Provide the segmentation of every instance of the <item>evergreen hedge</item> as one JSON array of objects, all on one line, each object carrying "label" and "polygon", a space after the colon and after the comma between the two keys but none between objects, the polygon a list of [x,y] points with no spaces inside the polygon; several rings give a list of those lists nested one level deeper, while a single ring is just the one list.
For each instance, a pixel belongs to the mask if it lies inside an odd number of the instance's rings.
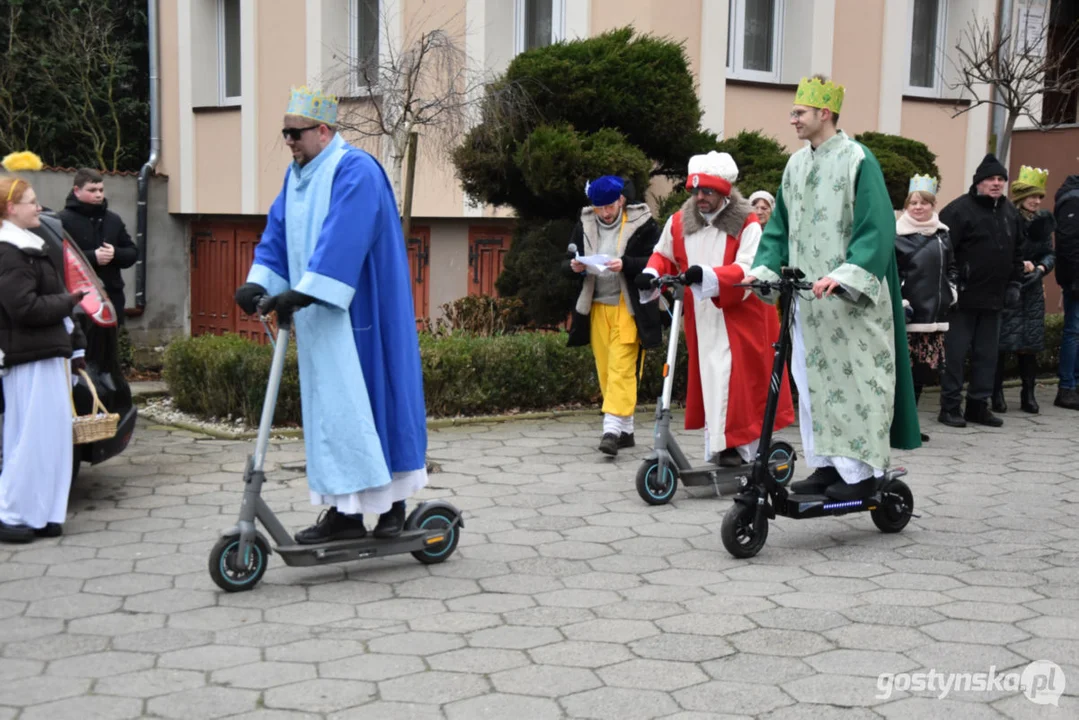
[{"label": "evergreen hedge", "polygon": [[[460,333],[441,336],[424,332],[419,335],[428,417],[437,418],[543,410],[576,405],[592,406],[601,400],[593,356],[589,347],[568,348],[566,332],[527,332],[489,337]],[[250,426],[259,422],[273,350],[236,335],[219,336],[209,335],[173,340],[165,354],[164,377],[177,409],[206,418],[242,417]],[[298,369],[294,347],[290,346],[275,413],[275,425],[299,424],[301,419]],[[663,347],[646,352],[638,397],[641,404],[653,403],[662,391],[662,369],[666,352],[666,331]],[[675,400],[684,399],[686,383],[686,351],[684,341],[680,345],[674,393]]]}]

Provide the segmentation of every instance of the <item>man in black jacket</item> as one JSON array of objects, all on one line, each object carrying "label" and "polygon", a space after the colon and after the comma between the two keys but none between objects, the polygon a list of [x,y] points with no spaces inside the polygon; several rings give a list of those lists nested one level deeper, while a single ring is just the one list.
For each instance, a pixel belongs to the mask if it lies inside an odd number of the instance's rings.
[{"label": "man in black jacket", "polygon": [[1064,310],[1064,323],[1059,362],[1059,385],[1055,405],[1070,409],[1079,410],[1079,324],[1079,175],[1070,175],[1056,193],[1054,205],[1056,224],[1056,279],[1062,290]]},{"label": "man in black jacket", "polygon": [[[569,241],[577,252],[563,263],[564,270],[580,277],[580,291],[574,310],[568,345],[573,346],[592,345],[603,401],[604,422],[599,451],[614,457],[620,448],[634,447],[634,420],[640,371],[644,350],[661,344],[661,323],[657,303],[642,305],[633,282],[646,265],[661,232],[646,203],[627,204],[625,179],[613,176],[604,176],[589,183],[586,192],[591,204],[584,209]],[[584,265],[577,256],[592,258],[607,256],[603,265]]]},{"label": "man in black jacket", "polygon": [[[945,368],[941,378],[941,408],[939,422],[954,427],[964,427],[967,421],[994,427],[1000,427],[1004,422],[992,413],[989,402],[994,383],[999,341],[1000,315],[1003,308],[1017,305],[1023,273],[1020,218],[1017,210],[1004,194],[1008,176],[1005,167],[991,154],[987,154],[976,171],[969,192],[948,204],[940,213],[940,221],[949,228],[958,272],[958,302],[949,319],[949,329],[945,339]],[[965,413],[960,413],[965,361],[969,354],[971,359],[971,373]]]},{"label": "man in black jacket", "polygon": [[125,316],[124,309],[125,302],[124,287],[121,270],[132,266],[137,260],[137,251],[120,217],[108,209],[102,174],[92,169],[84,168],[76,171],[73,189],[66,201],[66,206],[59,214],[65,229],[78,245],[97,273],[115,308],[120,324],[124,323]]}]

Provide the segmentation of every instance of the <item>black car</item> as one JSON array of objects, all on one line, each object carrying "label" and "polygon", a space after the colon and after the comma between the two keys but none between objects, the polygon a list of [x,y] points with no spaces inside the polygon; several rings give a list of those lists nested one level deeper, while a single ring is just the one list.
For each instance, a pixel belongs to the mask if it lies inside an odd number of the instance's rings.
[{"label": "black car", "polygon": [[[132,400],[130,387],[123,374],[119,356],[119,327],[105,328],[94,323],[78,307],[74,315],[87,339],[86,356],[86,373],[92,380],[99,398],[109,413],[117,413],[120,417],[117,432],[112,438],[74,446],[72,478],[76,478],[83,462],[95,465],[120,454],[128,445],[135,429],[137,410]],[[46,241],[62,249],[64,237],[74,246],[55,213],[45,210],[40,216],[41,226],[31,230]],[[74,404],[79,415],[91,414],[94,399],[84,377],[77,375],[77,383],[73,389]],[[2,386],[0,388],[0,413],[3,412]]]}]

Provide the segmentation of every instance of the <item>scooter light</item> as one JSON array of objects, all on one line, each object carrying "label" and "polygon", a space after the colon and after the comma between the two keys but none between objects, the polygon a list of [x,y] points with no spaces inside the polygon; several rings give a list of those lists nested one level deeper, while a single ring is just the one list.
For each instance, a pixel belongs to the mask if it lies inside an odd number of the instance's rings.
[{"label": "scooter light", "polygon": [[444,541],[445,537],[441,535],[435,536],[430,537],[425,540],[425,544],[430,545],[436,544]]},{"label": "scooter light", "polygon": [[665,363],[663,366],[662,377],[666,378],[668,376],[669,372],[669,365]]}]

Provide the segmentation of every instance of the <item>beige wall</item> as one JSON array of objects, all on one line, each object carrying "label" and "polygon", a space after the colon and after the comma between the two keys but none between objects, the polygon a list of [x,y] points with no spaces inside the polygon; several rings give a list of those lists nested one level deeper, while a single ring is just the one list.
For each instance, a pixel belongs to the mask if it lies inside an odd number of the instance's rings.
[{"label": "beige wall", "polygon": [[598,35],[613,29],[631,25],[640,33],[650,33],[660,37],[667,36],[675,40],[684,40],[686,52],[691,64],[691,71],[699,77],[701,49],[701,0],[665,0],[658,2],[654,0],[592,0],[591,5],[591,35]]},{"label": "beige wall", "polygon": [[794,90],[787,88],[774,88],[728,84],[725,115],[726,137],[732,137],[743,130],[760,130],[766,135],[772,136],[791,152],[802,146],[789,122],[789,117],[795,94]]},{"label": "beige wall", "polygon": [[[256,126],[257,130],[256,159],[258,191],[256,205],[258,213],[266,213],[282,186],[284,174],[291,157],[280,134],[284,112],[287,106],[290,87],[305,84],[305,49],[295,38],[303,36],[304,13],[296,13],[296,0],[258,0],[258,55],[259,59]],[[292,16],[292,21],[282,22],[283,18]]]},{"label": "beige wall", "polygon": [[449,220],[433,218],[426,220],[417,220],[416,224],[430,227],[431,234],[429,276],[431,280],[429,299],[429,310],[432,320],[441,316],[441,306],[466,295],[468,290],[468,238],[469,222],[465,220]]},{"label": "beige wall", "polygon": [[241,115],[240,108],[196,113],[194,130],[195,146],[195,205],[198,213],[209,213],[233,214],[239,211],[242,202],[240,133]]},{"label": "beige wall", "polygon": [[833,79],[846,88],[845,100],[841,113],[840,127],[852,136],[878,127],[882,64],[881,53],[884,19],[884,0],[836,0],[836,12],[833,57]]},{"label": "beige wall", "polygon": [[[179,136],[180,112],[178,22],[175,2],[159,2],[159,25],[161,29],[159,40],[160,71],[160,88],[162,149],[157,173],[166,176],[179,174],[181,153],[189,150],[180,147]],[[168,183],[168,208],[171,213],[179,211],[181,185],[179,181]]]},{"label": "beige wall", "polygon": [[970,180],[965,171],[968,115],[964,114],[951,120],[954,109],[952,105],[941,103],[907,100],[903,102],[902,117],[902,135],[925,143],[937,156],[937,165],[941,175],[941,186],[938,192],[939,208],[967,190]]}]

